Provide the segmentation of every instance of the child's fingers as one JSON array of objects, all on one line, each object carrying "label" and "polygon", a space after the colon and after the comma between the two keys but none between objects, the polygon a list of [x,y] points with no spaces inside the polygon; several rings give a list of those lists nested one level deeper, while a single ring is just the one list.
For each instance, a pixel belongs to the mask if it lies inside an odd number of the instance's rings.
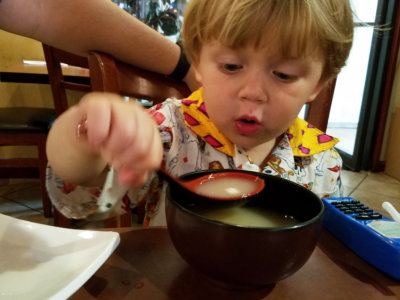
[{"label": "child's fingers", "polygon": [[[119,103],[113,109],[111,115],[111,121],[109,134],[106,143],[103,147],[109,154],[110,152],[111,157],[116,156],[123,152],[133,144],[137,139],[137,133],[141,130],[136,119],[140,118],[140,115],[145,113],[141,111],[141,107],[137,107],[136,104],[130,103]],[[142,128],[146,126],[146,124],[142,124]]]},{"label": "child's fingers", "polygon": [[119,97],[109,94],[97,94],[99,93],[85,97],[79,105],[79,112],[81,119],[80,124],[84,124],[84,134],[89,146],[95,151],[100,153],[104,160],[120,172],[120,178],[121,182],[127,182],[131,185],[136,186],[143,184],[147,177],[148,172],[158,168],[161,162],[162,156],[162,146],[158,128],[154,121],[140,105],[132,103],[124,103]]},{"label": "child's fingers", "polygon": [[102,102],[97,105],[94,103],[88,108],[86,120],[87,124],[87,136],[89,145],[97,149],[106,141],[109,135],[110,131],[111,115],[111,110],[109,102]]},{"label": "child's fingers", "polygon": [[128,185],[134,187],[139,187],[143,185],[146,181],[148,176],[148,172],[143,171],[145,172],[136,173],[129,169],[121,169],[119,173],[118,179],[121,184]]},{"label": "child's fingers", "polygon": [[159,168],[162,158],[162,147],[158,131],[154,131],[146,136],[145,142],[134,142],[122,152],[114,156],[110,161],[113,167],[118,170],[125,169],[129,169],[136,173],[140,173],[144,171],[151,171]]},{"label": "child's fingers", "polygon": [[89,145],[93,148],[98,150],[99,146],[105,142],[110,134],[113,110],[115,103],[122,103],[121,98],[117,95],[106,93],[98,93],[94,92],[86,95],[82,98],[78,106],[78,109],[80,117],[80,124],[84,118],[84,120],[86,137]]},{"label": "child's fingers", "polygon": [[126,112],[127,110],[118,115],[118,120],[112,123],[112,130],[106,145],[102,149],[102,153],[106,160],[117,169],[121,169],[122,166],[136,170],[152,170],[158,168],[161,161],[162,151],[158,128],[152,118],[141,107],[133,112]]}]

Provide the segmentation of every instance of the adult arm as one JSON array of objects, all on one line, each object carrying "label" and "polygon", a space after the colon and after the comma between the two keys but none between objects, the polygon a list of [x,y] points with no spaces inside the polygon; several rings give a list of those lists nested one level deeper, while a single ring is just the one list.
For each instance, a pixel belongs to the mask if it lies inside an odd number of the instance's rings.
[{"label": "adult arm", "polygon": [[[180,54],[179,47],[157,32],[121,9],[109,0],[92,0],[88,1],[76,0],[0,0],[0,28],[10,32],[32,38],[56,47],[79,55],[86,56],[93,50],[107,53],[122,61],[148,70],[167,75],[171,74],[177,64]],[[184,80],[192,90],[198,87],[191,69]]]}]

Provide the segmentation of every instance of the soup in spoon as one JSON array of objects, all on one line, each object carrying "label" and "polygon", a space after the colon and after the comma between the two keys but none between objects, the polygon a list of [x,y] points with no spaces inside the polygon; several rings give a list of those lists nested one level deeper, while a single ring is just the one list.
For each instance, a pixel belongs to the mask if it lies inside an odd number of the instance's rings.
[{"label": "soup in spoon", "polygon": [[258,188],[259,184],[253,180],[249,179],[245,177],[220,177],[213,180],[205,180],[199,184],[196,188],[196,193],[211,198],[243,198],[248,196],[254,193]]},{"label": "soup in spoon", "polygon": [[219,172],[197,178],[191,181],[193,190],[197,194],[209,198],[219,200],[232,200],[244,198],[258,194],[265,186],[263,179],[254,174],[235,172]]}]

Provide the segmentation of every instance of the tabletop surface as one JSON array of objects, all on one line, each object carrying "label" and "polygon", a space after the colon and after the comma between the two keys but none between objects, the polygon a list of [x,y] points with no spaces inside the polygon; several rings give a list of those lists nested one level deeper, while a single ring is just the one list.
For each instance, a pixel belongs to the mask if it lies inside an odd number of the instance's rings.
[{"label": "tabletop surface", "polygon": [[[0,71],[2,73],[22,73],[43,74],[47,74],[47,68],[45,62],[41,62],[39,60],[37,64],[29,64],[22,62],[12,65],[5,69]],[[89,75],[89,69],[73,66],[67,65],[63,65],[62,67],[64,75],[77,76],[84,76],[88,77]]]},{"label": "tabletop surface", "polygon": [[[4,69],[0,70],[0,81],[3,82],[30,83],[48,84],[49,82],[47,68],[45,62],[34,64],[27,64],[21,61],[20,63],[10,66]],[[89,70],[87,69],[74,66],[64,65],[62,67],[63,75],[73,82],[82,83],[87,83],[89,79]]]},{"label": "tabletop surface", "polygon": [[400,282],[390,278],[361,259],[324,229],[317,247],[310,258],[302,268],[291,276],[262,290],[248,291],[229,290],[218,286],[210,282],[201,274],[194,270],[179,256],[170,239],[166,228],[119,228],[112,230],[120,233],[121,243],[112,255],[106,262],[70,299],[147,299],[155,300],[160,299],[230,299],[244,299],[248,300],[257,299],[350,299],[400,299]]}]

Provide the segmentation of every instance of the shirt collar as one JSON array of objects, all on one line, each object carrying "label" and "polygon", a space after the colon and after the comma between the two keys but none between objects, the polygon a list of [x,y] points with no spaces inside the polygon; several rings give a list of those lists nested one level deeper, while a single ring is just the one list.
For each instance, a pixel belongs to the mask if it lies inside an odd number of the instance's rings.
[{"label": "shirt collar", "polygon": [[[181,101],[181,108],[184,118],[185,125],[206,142],[219,151],[233,157],[235,156],[235,145],[222,134],[208,116],[204,102],[203,95],[203,87],[194,92],[187,98]],[[291,147],[295,156],[307,156],[322,152],[331,148],[339,141],[338,139],[326,134],[300,118],[297,118],[287,131],[287,135],[289,139]]]}]

